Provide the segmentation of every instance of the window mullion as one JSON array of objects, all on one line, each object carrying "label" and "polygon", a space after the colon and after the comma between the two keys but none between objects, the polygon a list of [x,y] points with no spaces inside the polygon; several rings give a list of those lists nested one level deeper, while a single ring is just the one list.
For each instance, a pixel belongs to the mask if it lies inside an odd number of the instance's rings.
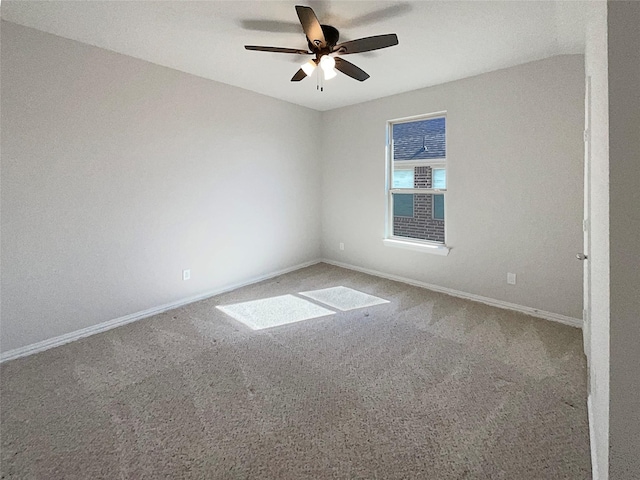
[{"label": "window mullion", "polygon": [[418,160],[392,160],[393,168],[396,169],[407,169],[419,167],[446,168],[446,158],[438,158],[440,159]]},{"label": "window mullion", "polygon": [[440,194],[444,195],[448,191],[445,189],[439,189],[417,188],[393,188],[388,191],[393,194]]}]

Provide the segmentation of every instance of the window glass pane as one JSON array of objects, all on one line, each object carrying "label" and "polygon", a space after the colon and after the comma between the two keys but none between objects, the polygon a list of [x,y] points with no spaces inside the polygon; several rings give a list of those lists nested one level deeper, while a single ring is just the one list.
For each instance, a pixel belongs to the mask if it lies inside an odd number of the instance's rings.
[{"label": "window glass pane", "polygon": [[414,195],[410,194],[393,194],[393,211],[394,217],[414,217]]},{"label": "window glass pane", "polygon": [[433,171],[433,188],[438,189],[446,189],[446,170],[442,168],[434,168]]},{"label": "window glass pane", "polygon": [[444,220],[444,195],[433,195],[433,219]]},{"label": "window glass pane", "polygon": [[393,161],[442,159],[446,157],[446,146],[445,137],[446,119],[443,117],[438,117],[418,121],[394,124],[392,129],[393,143]]},{"label": "window glass pane", "polygon": [[392,188],[414,188],[414,169],[400,169],[398,170],[394,170],[393,175],[393,179]]},{"label": "window glass pane", "polygon": [[[394,207],[393,226],[392,232],[394,236],[403,237],[440,243],[444,243],[444,195],[422,194],[393,194]],[[399,215],[396,206],[399,203],[396,197],[413,197],[411,203],[412,211],[412,215]],[[441,214],[440,218],[436,217]]]}]

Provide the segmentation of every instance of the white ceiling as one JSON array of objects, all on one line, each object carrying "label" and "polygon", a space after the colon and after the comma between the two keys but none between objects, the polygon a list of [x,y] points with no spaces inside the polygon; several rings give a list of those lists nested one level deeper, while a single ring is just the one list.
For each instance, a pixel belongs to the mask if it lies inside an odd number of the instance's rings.
[{"label": "white ceiling", "polygon": [[[437,84],[560,54],[584,53],[584,3],[575,1],[398,1],[392,2],[360,1],[57,1],[3,0],[2,19],[9,21],[277,98],[314,109],[323,111]],[[315,76],[294,84],[289,80],[308,56],[245,51],[244,44],[306,48],[306,41],[293,6],[297,4],[308,5],[314,9],[321,23],[333,25],[340,30],[342,41],[380,34],[397,33],[400,45],[375,52],[349,55],[348,59],[370,74],[371,78],[361,83],[341,74],[325,83],[325,92],[316,91]]]}]

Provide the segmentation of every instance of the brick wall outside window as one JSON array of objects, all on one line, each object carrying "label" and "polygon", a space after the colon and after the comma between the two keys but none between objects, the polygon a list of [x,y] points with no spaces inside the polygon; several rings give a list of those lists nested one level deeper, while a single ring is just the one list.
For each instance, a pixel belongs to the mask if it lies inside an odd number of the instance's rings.
[{"label": "brick wall outside window", "polygon": [[[393,222],[393,235],[398,236],[437,242],[444,243],[444,220],[433,219],[433,194],[414,194],[414,215],[412,218],[408,217],[394,217]],[[432,188],[432,168],[427,166],[414,168],[414,188]]]}]

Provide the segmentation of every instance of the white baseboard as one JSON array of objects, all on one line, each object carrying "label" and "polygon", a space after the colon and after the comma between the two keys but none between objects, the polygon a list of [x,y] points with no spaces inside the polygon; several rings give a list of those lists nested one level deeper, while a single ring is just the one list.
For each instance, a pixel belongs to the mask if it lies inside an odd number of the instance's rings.
[{"label": "white baseboard", "polygon": [[423,282],[404,277],[382,272],[328,259],[320,260],[325,263],[379,277],[404,283],[434,291],[474,301],[501,308],[519,312],[532,316],[549,320],[578,328],[582,328],[583,323],[581,319],[567,316],[534,308],[511,303],[482,296],[452,289]]},{"label": "white baseboard", "polygon": [[582,328],[582,320],[554,313],[502,301],[422,282],[408,278],[356,266],[328,259],[317,259],[257,277],[252,278],[246,281],[194,296],[127,315],[92,326],[29,345],[0,353],[0,363],[33,354],[124,325],[148,317],[214,296],[313,265],[321,262],[387,279],[404,283],[501,308],[512,310],[579,328]]},{"label": "white baseboard", "polygon": [[275,277],[319,263],[321,259],[317,259],[257,277],[235,284],[187,298],[134,313],[52,338],[33,344],[0,353],[0,363],[37,353],[52,348],[124,325],[192,303]]},{"label": "white baseboard", "polygon": [[592,480],[600,480],[600,478],[597,460],[596,435],[595,437],[592,399],[592,395],[588,395],[587,403],[588,413],[588,417],[590,440],[591,463],[592,465]]}]

